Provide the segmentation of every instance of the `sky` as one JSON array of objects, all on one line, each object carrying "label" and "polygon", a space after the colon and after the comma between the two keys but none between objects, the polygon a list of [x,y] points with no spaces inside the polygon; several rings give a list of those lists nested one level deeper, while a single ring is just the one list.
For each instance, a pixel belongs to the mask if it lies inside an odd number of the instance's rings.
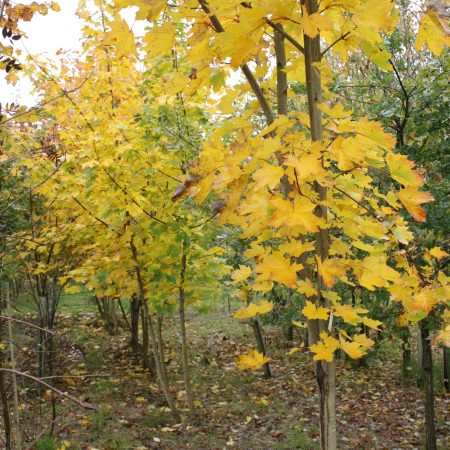
[{"label": "sky", "polygon": [[[56,55],[59,49],[68,50],[79,50],[81,47],[80,39],[82,34],[83,21],[76,16],[76,11],[79,0],[59,0],[58,2],[61,8],[60,12],[49,11],[48,15],[44,16],[36,14],[30,22],[21,22],[20,29],[26,33],[27,37],[16,42],[16,44],[23,52],[23,58],[25,58],[26,52],[23,46],[25,46],[28,52],[33,55],[40,54],[44,55],[50,59],[57,59]],[[14,102],[31,107],[37,103],[37,98],[31,94],[32,86],[30,82],[22,77],[20,81],[15,86],[9,85],[4,81],[5,72],[0,70],[0,102],[4,104]],[[135,14],[130,8],[123,13],[125,20],[139,32],[144,28],[144,23],[140,23],[134,24],[134,18]]]}]

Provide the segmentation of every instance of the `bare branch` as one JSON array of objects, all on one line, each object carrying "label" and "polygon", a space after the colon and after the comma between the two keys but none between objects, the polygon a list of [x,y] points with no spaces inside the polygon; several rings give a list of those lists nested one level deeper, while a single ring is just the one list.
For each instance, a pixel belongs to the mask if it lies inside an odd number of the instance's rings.
[{"label": "bare branch", "polygon": [[0,368],[0,371],[10,373],[30,379],[40,384],[53,391],[59,395],[65,397],[81,406],[86,409],[93,410],[97,410],[97,408],[72,396],[69,394],[60,390],[36,377],[26,373],[11,369],[5,368]]}]

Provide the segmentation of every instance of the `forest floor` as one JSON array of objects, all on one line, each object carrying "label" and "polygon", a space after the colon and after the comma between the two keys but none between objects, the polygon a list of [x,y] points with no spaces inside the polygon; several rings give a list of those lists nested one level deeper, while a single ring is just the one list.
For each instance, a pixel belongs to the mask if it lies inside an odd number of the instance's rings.
[{"label": "forest floor", "polygon": [[[94,312],[65,311],[59,316],[56,352],[60,352],[57,375],[92,375],[85,378],[57,378],[55,384],[58,388],[95,406],[97,410],[85,410],[66,399],[58,399],[56,407],[57,415],[54,432],[55,439],[41,439],[37,449],[45,450],[59,449],[63,442],[71,449],[177,449],[240,449],[318,449],[318,426],[317,391],[311,359],[306,350],[288,355],[295,342],[286,341],[279,327],[264,326],[274,378],[263,379],[260,372],[239,372],[233,363],[238,355],[244,353],[255,343],[250,326],[232,318],[223,310],[213,310],[206,314],[190,313],[188,332],[197,419],[189,424],[175,422],[169,414],[157,385],[139,365],[133,365],[129,347],[129,337],[125,330],[115,336],[107,335]],[[399,343],[386,338],[375,356],[369,359],[367,367],[356,368],[346,361],[337,361],[337,410],[339,449],[422,449],[424,420],[423,395],[413,382],[403,383],[401,378]],[[184,408],[184,389],[179,361],[180,357],[176,324],[166,329],[167,357],[173,392],[180,408]],[[449,431],[450,398],[437,382],[436,408],[439,449],[450,448]],[[21,406],[31,422],[37,408]],[[40,412],[50,410],[51,396],[38,407]],[[46,432],[41,426],[33,432],[41,435]],[[30,435],[34,424],[27,424]]]}]

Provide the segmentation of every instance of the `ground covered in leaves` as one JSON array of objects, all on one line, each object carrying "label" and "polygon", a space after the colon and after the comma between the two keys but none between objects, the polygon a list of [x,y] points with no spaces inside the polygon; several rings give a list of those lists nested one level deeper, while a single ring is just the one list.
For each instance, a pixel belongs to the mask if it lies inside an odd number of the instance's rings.
[{"label": "ground covered in leaves", "polygon": [[[317,392],[311,359],[306,350],[288,355],[295,342],[286,341],[279,327],[265,326],[273,379],[263,379],[260,372],[239,372],[233,363],[237,357],[255,343],[251,328],[242,321],[230,318],[225,311],[217,310],[204,314],[190,314],[188,329],[189,343],[198,418],[192,423],[176,423],[169,414],[155,380],[138,365],[133,364],[129,348],[129,337],[124,329],[118,336],[107,336],[95,313],[65,313],[59,317],[57,347],[61,354],[57,369],[58,375],[91,376],[83,378],[57,378],[55,384],[58,388],[95,406],[96,410],[85,410],[67,400],[58,399],[56,406],[58,417],[54,429],[57,445],[65,441],[67,448],[90,449],[249,449],[318,449],[318,431]],[[355,367],[344,361],[337,361],[337,401],[339,449],[421,449],[424,415],[422,394],[412,381],[405,384],[400,377],[400,355],[393,349],[400,348],[395,340],[385,339],[367,367]],[[184,391],[176,326],[169,326],[165,331],[167,346],[166,353],[173,391],[180,408],[184,408]],[[450,442],[445,440],[449,429],[448,415],[450,400],[438,386],[436,405],[439,448],[448,448]],[[48,398],[40,404],[40,410],[50,410]],[[42,450],[51,448],[51,441],[40,443]]]}]

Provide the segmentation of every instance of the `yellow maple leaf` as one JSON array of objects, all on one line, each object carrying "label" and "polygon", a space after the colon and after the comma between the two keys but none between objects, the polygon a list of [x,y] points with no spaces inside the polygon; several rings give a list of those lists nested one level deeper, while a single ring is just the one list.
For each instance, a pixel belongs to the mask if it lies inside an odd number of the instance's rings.
[{"label": "yellow maple leaf", "polygon": [[362,320],[363,324],[370,328],[372,328],[376,330],[379,330],[379,328],[382,324],[382,322],[367,317],[363,317]]},{"label": "yellow maple leaf", "polygon": [[251,350],[248,354],[241,355],[237,358],[236,363],[237,367],[241,370],[254,370],[259,368],[271,360],[261,353],[256,350]]},{"label": "yellow maple leaf", "polygon": [[364,356],[366,352],[364,346],[363,348],[359,342],[353,342],[347,341],[341,338],[340,339],[340,347],[353,359],[359,359],[363,356]]},{"label": "yellow maple leaf", "polygon": [[333,259],[327,259],[323,261],[316,254],[317,267],[317,271],[326,287],[332,287],[334,284],[334,277],[335,277],[345,274],[345,269],[337,264],[337,260]]},{"label": "yellow maple leaf", "polygon": [[254,317],[259,314],[264,314],[271,311],[273,308],[273,303],[265,300],[262,300],[259,304],[251,303],[246,307],[241,308],[234,313],[233,316],[235,318],[249,318]]},{"label": "yellow maple leaf", "polygon": [[299,292],[307,297],[311,297],[315,295],[317,295],[318,292],[311,281],[311,280],[307,279],[305,280],[299,280],[296,285],[297,287],[298,292]]},{"label": "yellow maple leaf", "polygon": [[446,326],[443,330],[439,331],[435,339],[436,342],[439,342],[443,344],[444,346],[449,347],[450,347],[450,325],[446,325]]},{"label": "yellow maple leaf", "polygon": [[283,176],[284,172],[283,167],[271,165],[267,165],[254,172],[252,176],[255,183],[253,187],[254,190],[258,190],[266,187],[270,189],[274,189],[280,182],[281,177]]},{"label": "yellow maple leaf", "polygon": [[430,250],[430,254],[437,259],[441,259],[449,255],[449,254],[437,246],[438,247],[435,247]]},{"label": "yellow maple leaf", "polygon": [[247,266],[241,265],[239,265],[239,269],[234,270],[231,276],[234,284],[238,283],[247,279],[251,274],[251,268]]},{"label": "yellow maple leaf", "polygon": [[313,358],[315,361],[320,360],[324,360],[330,362],[332,361],[334,352],[339,346],[339,341],[327,333],[323,332],[319,335],[322,340],[317,343],[310,346],[310,350],[315,354]]},{"label": "yellow maple leaf", "polygon": [[434,55],[438,56],[441,54],[445,47],[450,45],[450,38],[448,34],[448,26],[446,18],[442,19],[436,10],[430,7],[427,12],[423,17],[420,23],[419,30],[415,46],[415,50],[420,51],[425,43]]},{"label": "yellow maple leaf", "polygon": [[279,250],[283,253],[288,254],[294,257],[300,257],[303,253],[314,250],[315,246],[315,242],[302,242],[299,240],[295,240],[290,242],[285,243],[279,246]]},{"label": "yellow maple leaf", "polygon": [[291,264],[291,261],[283,256],[281,252],[275,252],[265,256],[261,262],[255,267],[255,271],[259,274],[255,282],[274,281],[284,284],[288,287],[294,287],[297,280],[297,272],[304,267],[300,264]]},{"label": "yellow maple leaf", "polygon": [[306,301],[306,305],[302,310],[302,314],[309,319],[312,320],[316,319],[327,320],[330,312],[330,308],[319,307],[321,306],[318,307],[313,303],[309,301]]},{"label": "yellow maple leaf", "polygon": [[114,21],[111,24],[111,31],[105,34],[104,45],[113,45],[116,49],[119,56],[128,56],[132,55],[137,56],[136,46],[135,42],[134,37],[128,26],[127,22],[119,16],[116,16]]},{"label": "yellow maple leaf", "polygon": [[289,228],[299,226],[310,232],[315,232],[318,228],[319,219],[313,212],[316,206],[307,197],[303,197],[296,196],[293,202],[278,197],[273,199],[270,203],[274,211],[272,217],[268,223],[271,226],[276,227],[285,226]]},{"label": "yellow maple leaf", "polygon": [[398,282],[400,279],[400,274],[392,268],[386,264],[386,256],[370,256],[361,261],[361,267],[354,269],[360,285],[372,291],[377,287],[388,287],[392,281],[392,283]]},{"label": "yellow maple leaf", "polygon": [[325,113],[330,117],[335,119],[342,118],[352,115],[352,111],[348,111],[344,110],[344,105],[341,103],[337,103],[335,106],[331,107],[326,104],[323,103],[318,105],[318,108]]},{"label": "yellow maple leaf", "polygon": [[315,155],[308,155],[297,157],[291,154],[285,156],[283,163],[288,167],[292,167],[295,171],[294,181],[302,184],[308,181],[316,180],[324,176],[325,172],[321,161],[319,157]]},{"label": "yellow maple leaf", "polygon": [[411,162],[405,155],[389,152],[386,157],[386,161],[390,171],[392,178],[400,183],[405,186],[418,186],[422,184],[423,178],[417,171],[413,170],[415,163]]},{"label": "yellow maple leaf", "polygon": [[358,315],[361,313],[366,313],[367,310],[360,308],[355,308],[348,304],[341,304],[337,303],[333,305],[334,315],[340,317],[347,323],[354,325],[360,323],[363,319]]},{"label": "yellow maple leaf", "polygon": [[420,205],[434,200],[433,196],[428,192],[423,192],[419,191],[417,187],[413,186],[409,186],[397,192],[397,196],[404,206],[416,221],[421,222],[426,222],[426,214],[424,210]]}]

